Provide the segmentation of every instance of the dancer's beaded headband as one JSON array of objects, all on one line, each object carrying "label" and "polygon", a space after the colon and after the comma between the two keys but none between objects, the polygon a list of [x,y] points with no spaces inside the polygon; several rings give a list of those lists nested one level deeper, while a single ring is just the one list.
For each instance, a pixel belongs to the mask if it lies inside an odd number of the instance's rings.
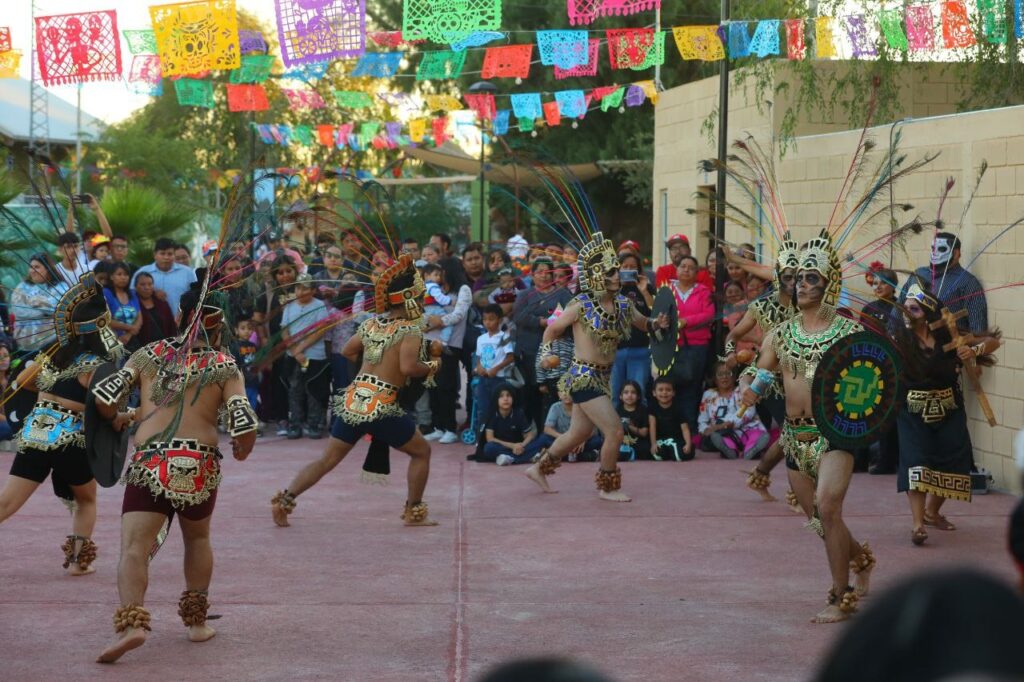
[{"label": "dancer's beaded headband", "polygon": [[97,288],[93,272],[88,272],[81,277],[78,283],[69,288],[61,297],[55,307],[54,316],[55,330],[59,344],[63,347],[69,345],[73,338],[86,334],[95,333],[108,326],[112,319],[109,310],[104,303],[103,312],[93,319],[75,322],[72,318],[74,310],[81,304],[97,296]]},{"label": "dancer's beaded headband", "polygon": [[[395,263],[386,269],[378,278],[375,284],[375,306],[378,314],[384,313],[392,307],[402,305],[411,318],[422,316],[421,300],[426,290],[425,285],[409,254],[401,254]],[[413,274],[413,284],[407,288],[396,291],[389,291],[392,281],[403,274]]]}]

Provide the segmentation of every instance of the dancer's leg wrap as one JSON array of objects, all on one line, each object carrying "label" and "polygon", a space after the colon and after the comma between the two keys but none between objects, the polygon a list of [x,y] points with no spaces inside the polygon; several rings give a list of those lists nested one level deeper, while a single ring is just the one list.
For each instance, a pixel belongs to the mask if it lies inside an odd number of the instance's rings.
[{"label": "dancer's leg wrap", "polygon": [[[97,557],[97,545],[88,537],[76,535],[69,535],[63,544],[62,549],[65,555],[65,560],[63,564],[63,568],[67,568],[72,564],[77,564],[81,570],[85,570],[94,562]],[[81,541],[80,547],[76,550],[75,546],[77,541]]]},{"label": "dancer's leg wrap", "polygon": [[116,633],[120,633],[129,628],[140,628],[147,631],[151,631],[150,623],[151,619],[150,613],[146,609],[141,606],[131,604],[118,608],[115,612],[113,618],[113,624]]},{"label": "dancer's leg wrap", "polygon": [[595,482],[599,491],[604,492],[612,492],[621,489],[622,474],[620,469],[617,465],[613,471],[606,471],[602,469],[598,470],[595,475]]},{"label": "dancer's leg wrap", "polygon": [[199,626],[205,624],[209,607],[209,601],[206,591],[191,590],[187,590],[182,592],[179,602],[178,614],[181,618],[184,626]]},{"label": "dancer's leg wrap", "polygon": [[561,464],[561,457],[555,456],[545,449],[538,463],[538,471],[544,476],[548,476],[553,475]]}]

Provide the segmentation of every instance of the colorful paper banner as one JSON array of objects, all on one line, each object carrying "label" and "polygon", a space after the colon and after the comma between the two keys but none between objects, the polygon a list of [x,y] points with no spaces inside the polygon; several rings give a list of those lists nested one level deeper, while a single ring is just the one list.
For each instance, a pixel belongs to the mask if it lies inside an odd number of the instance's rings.
[{"label": "colorful paper banner", "polygon": [[115,10],[35,17],[36,49],[41,80],[45,86],[75,84],[96,81],[110,81],[120,78],[122,69],[120,42]]},{"label": "colorful paper banner", "polygon": [[240,67],[240,49],[238,35],[237,14],[234,0],[202,0],[194,2],[153,6],[149,8],[158,51],[165,76],[196,74],[211,70],[228,70]]},{"label": "colorful paper banner", "polygon": [[286,67],[299,64],[322,62],[359,56],[365,52],[365,0],[275,0],[277,24],[282,60]]}]

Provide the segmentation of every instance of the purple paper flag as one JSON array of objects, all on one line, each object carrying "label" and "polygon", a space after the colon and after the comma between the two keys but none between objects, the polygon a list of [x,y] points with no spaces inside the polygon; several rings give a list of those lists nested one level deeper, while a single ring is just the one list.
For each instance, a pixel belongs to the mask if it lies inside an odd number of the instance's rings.
[{"label": "purple paper flag", "polygon": [[847,33],[850,39],[852,47],[852,56],[855,58],[861,58],[867,56],[877,56],[877,51],[868,34],[867,26],[864,14],[855,14],[847,17]]},{"label": "purple paper flag", "polygon": [[365,0],[275,0],[278,30],[282,60],[286,66],[360,56],[365,52]]}]

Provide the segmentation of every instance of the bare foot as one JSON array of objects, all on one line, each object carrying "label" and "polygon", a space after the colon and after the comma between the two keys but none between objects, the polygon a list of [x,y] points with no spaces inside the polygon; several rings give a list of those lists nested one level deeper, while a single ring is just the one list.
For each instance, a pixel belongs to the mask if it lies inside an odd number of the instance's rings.
[{"label": "bare foot", "polygon": [[829,604],[811,620],[812,623],[821,624],[834,623],[849,619],[850,614],[844,613],[838,606]]},{"label": "bare foot", "polygon": [[404,526],[435,526],[439,525],[439,522],[429,518],[423,520],[418,522],[412,521],[405,521]]},{"label": "bare foot", "polygon": [[552,490],[545,477],[540,471],[538,465],[532,465],[525,471],[525,475],[534,482],[546,493],[555,493],[558,491]]},{"label": "bare foot", "polygon": [[188,627],[188,637],[191,642],[205,642],[212,638],[217,633],[214,629],[205,623],[204,624],[191,626]]},{"label": "bare foot", "polygon": [[751,486],[747,486],[756,492],[761,496],[763,501],[768,502],[772,502],[777,501],[777,498],[770,493],[768,489],[764,488],[759,489]]},{"label": "bare foot", "polygon": [[122,634],[119,640],[103,651],[96,660],[99,663],[112,663],[119,659],[125,653],[142,645],[146,639],[146,630],[139,628],[133,628],[129,627]]},{"label": "bare foot", "polygon": [[604,500],[615,502],[630,502],[631,498],[620,490],[607,492],[603,491],[599,491],[599,497]]},{"label": "bare foot", "polygon": [[871,574],[873,570],[874,566],[853,574],[853,585],[855,593],[860,599],[868,595],[870,583]]},{"label": "bare foot", "polygon": [[280,527],[286,527],[290,526],[288,519],[288,514],[279,504],[272,504],[272,513],[275,524]]},{"label": "bare foot", "polygon": [[77,564],[73,564],[69,565],[66,571],[67,575],[72,576],[81,576],[94,573],[96,570],[94,566],[90,565],[83,569]]}]

